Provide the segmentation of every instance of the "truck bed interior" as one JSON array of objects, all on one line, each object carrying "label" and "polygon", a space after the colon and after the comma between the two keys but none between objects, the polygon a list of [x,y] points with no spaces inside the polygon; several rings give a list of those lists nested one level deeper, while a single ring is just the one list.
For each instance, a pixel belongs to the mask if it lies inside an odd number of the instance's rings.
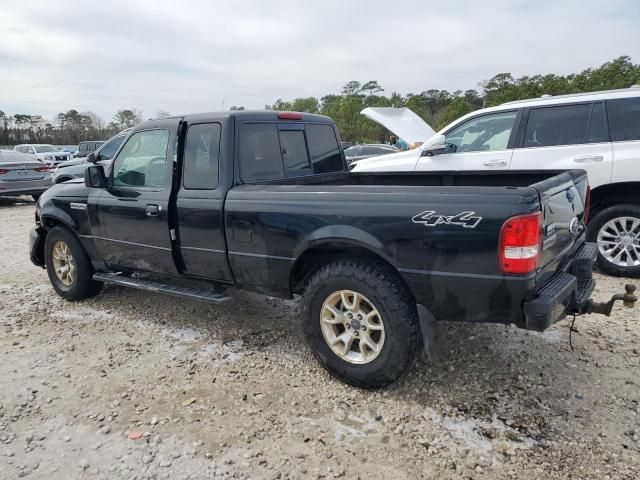
[{"label": "truck bed interior", "polygon": [[[391,173],[385,172],[328,174],[294,178],[286,178],[259,183],[275,185],[307,185],[322,184],[345,185],[374,185],[397,186],[442,186],[509,187],[513,188],[526,187],[542,182],[565,171],[546,170],[534,171],[521,171],[511,170],[502,172],[486,171],[416,172],[403,172]],[[580,170],[572,170],[567,172],[575,179],[584,173]]]}]

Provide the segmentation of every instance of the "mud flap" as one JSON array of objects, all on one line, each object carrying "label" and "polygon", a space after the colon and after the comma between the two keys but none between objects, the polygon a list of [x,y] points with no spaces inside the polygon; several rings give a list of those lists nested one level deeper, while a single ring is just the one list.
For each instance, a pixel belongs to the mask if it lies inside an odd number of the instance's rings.
[{"label": "mud flap", "polygon": [[429,311],[423,306],[418,303],[417,307],[423,343],[422,357],[434,362],[443,357],[445,350],[443,343],[443,335],[441,335],[441,325]]}]

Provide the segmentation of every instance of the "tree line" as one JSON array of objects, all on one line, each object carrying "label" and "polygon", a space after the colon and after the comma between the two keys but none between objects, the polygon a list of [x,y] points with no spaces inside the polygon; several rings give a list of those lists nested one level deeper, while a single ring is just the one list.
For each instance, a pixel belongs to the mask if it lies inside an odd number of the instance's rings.
[{"label": "tree line", "polygon": [[[437,130],[459,117],[476,109],[500,104],[509,101],[538,97],[544,94],[555,95],[621,88],[627,88],[635,84],[640,84],[640,64],[634,64],[629,56],[621,56],[598,67],[567,75],[543,74],[515,78],[511,73],[500,73],[487,80],[480,82],[477,89],[452,91],[432,89],[416,93],[383,95],[384,89],[377,81],[351,81],[345,84],[340,93],[326,95],[320,98],[310,97],[287,100],[279,99],[270,105],[265,105],[265,109],[280,111],[295,111],[324,114],[334,119],[343,139],[354,142],[382,142],[388,134],[385,129],[360,114],[365,107],[408,107]],[[109,124],[93,112],[78,112],[75,108],[59,114],[50,122],[39,115],[16,114],[10,115],[0,110],[0,144],[9,145],[29,143],[75,144],[83,140],[106,139],[125,128],[133,126],[143,119],[142,111],[133,108],[118,110]],[[152,118],[163,118],[171,115],[161,110]],[[233,106],[230,110],[244,110],[244,106]]]},{"label": "tree line", "polygon": [[23,143],[46,143],[60,145],[72,145],[84,140],[103,140],[126,128],[133,126],[142,121],[142,112],[134,108],[119,110],[114,116],[111,122],[107,123],[95,113],[90,111],[82,112],[72,109],[59,114],[51,121],[46,120],[40,115],[16,114],[10,116],[0,109],[0,144],[7,145],[13,145]]},{"label": "tree line", "polygon": [[509,73],[500,73],[485,81],[479,82],[478,89],[452,91],[432,89],[403,95],[397,92],[384,96],[382,86],[376,81],[359,82],[353,81],[347,83],[340,94],[332,94],[319,98],[312,97],[295,99],[291,101],[279,99],[272,105],[265,105],[267,109],[299,111],[328,115],[335,121],[343,140],[366,143],[386,141],[388,131],[359,113],[366,107],[408,107],[423,119],[437,131],[454,120],[474,110],[516,100],[539,97],[545,94],[556,95],[624,88],[640,84],[640,64],[633,64],[629,56],[621,56],[596,68],[590,68],[578,73],[564,75],[550,74],[515,77]]}]

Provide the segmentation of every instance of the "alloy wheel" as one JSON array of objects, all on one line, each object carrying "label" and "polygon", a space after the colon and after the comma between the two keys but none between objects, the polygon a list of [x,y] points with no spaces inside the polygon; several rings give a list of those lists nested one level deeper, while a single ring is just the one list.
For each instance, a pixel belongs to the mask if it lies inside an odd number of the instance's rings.
[{"label": "alloy wheel", "polygon": [[603,225],[599,231],[597,237],[597,243],[599,251],[604,258],[609,262],[617,266],[624,267],[632,267],[640,265],[640,218],[625,216],[612,219]]},{"label": "alloy wheel", "polygon": [[365,296],[357,292],[349,290],[340,290],[329,295],[323,304],[320,315],[321,330],[326,343],[337,356],[351,364],[366,364],[378,357],[382,350],[385,338],[384,324],[380,313],[373,303]]}]

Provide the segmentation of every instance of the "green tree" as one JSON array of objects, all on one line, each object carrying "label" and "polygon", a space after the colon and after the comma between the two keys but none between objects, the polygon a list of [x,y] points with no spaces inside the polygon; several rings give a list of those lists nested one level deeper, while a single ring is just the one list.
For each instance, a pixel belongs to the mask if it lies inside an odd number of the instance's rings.
[{"label": "green tree", "polygon": [[135,109],[126,109],[120,110],[115,114],[113,118],[112,125],[121,130],[132,127],[134,126],[142,121],[142,112],[134,108]]}]

